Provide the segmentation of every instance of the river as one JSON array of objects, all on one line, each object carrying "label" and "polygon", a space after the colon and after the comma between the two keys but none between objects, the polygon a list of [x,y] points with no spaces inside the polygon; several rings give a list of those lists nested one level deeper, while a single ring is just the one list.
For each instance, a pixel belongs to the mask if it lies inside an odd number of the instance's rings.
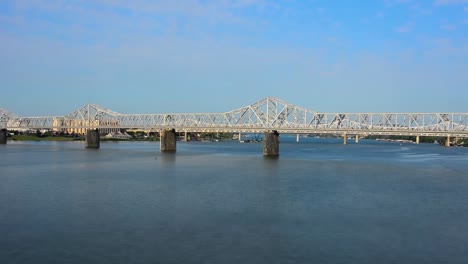
[{"label": "river", "polygon": [[262,143],[216,142],[178,142],[176,154],[160,153],[157,142],[104,142],[99,150],[85,150],[82,142],[11,142],[0,146],[0,263],[285,263],[468,263],[468,148],[446,148],[433,144],[404,144],[363,140],[358,144],[342,145],[339,139],[302,138],[297,144],[294,137],[281,137],[279,159],[262,158]]}]

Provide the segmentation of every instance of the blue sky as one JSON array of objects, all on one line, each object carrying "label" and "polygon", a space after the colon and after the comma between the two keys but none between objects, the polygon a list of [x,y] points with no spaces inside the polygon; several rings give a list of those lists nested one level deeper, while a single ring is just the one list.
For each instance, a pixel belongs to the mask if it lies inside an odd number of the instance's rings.
[{"label": "blue sky", "polygon": [[69,113],[88,103],[95,103],[122,113],[203,112],[223,112],[249,104],[268,96],[278,97],[293,104],[324,112],[468,112],[468,0],[342,0],[338,1],[260,0],[132,0],[95,0],[91,1],[45,0],[0,0],[0,107],[21,115],[61,115]]}]

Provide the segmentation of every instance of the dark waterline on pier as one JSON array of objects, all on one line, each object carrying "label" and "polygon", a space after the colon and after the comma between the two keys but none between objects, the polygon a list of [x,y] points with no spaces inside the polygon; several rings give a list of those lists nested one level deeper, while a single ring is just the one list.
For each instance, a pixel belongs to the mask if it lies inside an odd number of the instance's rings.
[{"label": "dark waterline on pier", "polygon": [[397,144],[362,140],[359,144],[342,145],[339,139],[302,139],[296,144],[293,137],[282,137],[279,159],[262,158],[262,144],[230,142],[178,142],[177,153],[160,153],[158,142],[104,142],[99,150],[84,149],[83,142],[13,142],[0,146],[0,263],[464,263],[468,261],[468,148],[446,148],[432,144]]}]

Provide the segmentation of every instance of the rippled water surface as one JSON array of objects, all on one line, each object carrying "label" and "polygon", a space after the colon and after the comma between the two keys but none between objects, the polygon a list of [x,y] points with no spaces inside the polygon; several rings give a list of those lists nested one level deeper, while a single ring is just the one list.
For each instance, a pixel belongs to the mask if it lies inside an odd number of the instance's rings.
[{"label": "rippled water surface", "polygon": [[293,142],[295,138],[282,137],[279,160],[262,158],[262,145],[258,143],[218,142],[178,142],[176,154],[161,154],[158,143],[138,142],[103,143],[100,150],[85,150],[83,143],[57,142],[11,142],[0,146],[0,263],[464,263],[468,263],[468,148],[445,148],[438,145],[386,143],[362,140],[359,144],[341,145],[339,140],[323,139],[304,139],[299,143]]}]

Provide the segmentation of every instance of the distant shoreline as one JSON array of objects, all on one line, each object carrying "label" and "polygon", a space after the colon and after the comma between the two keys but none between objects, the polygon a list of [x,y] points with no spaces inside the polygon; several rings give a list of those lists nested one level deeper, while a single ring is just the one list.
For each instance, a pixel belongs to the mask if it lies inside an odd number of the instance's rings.
[{"label": "distant shoreline", "polygon": [[8,137],[9,142],[10,141],[84,141],[84,138],[67,137],[59,136],[50,136],[42,137],[30,135],[16,135]]},{"label": "distant shoreline", "polygon": [[[85,141],[85,137],[73,137],[53,136],[49,136],[43,137],[28,135],[15,135],[7,138],[10,141],[61,141],[59,142],[68,141]],[[130,139],[123,139],[109,138],[105,138],[101,137],[100,140],[101,142],[106,141],[154,141],[156,140],[152,140]]]}]

